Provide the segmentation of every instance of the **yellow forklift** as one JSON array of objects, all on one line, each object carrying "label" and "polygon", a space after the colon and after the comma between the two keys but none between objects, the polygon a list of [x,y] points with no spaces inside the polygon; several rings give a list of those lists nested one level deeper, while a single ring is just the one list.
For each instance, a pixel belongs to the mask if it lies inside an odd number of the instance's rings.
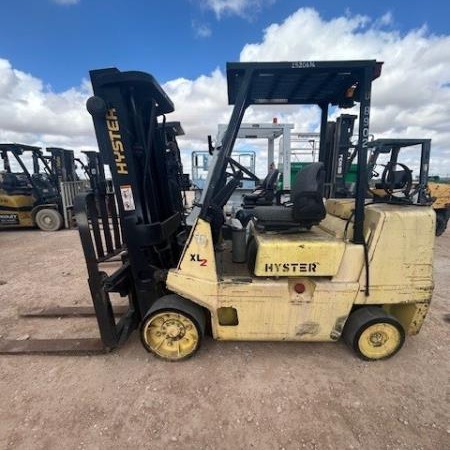
[{"label": "yellow forklift", "polygon": [[[116,69],[95,70],[90,73],[94,95],[87,101],[87,109],[92,116],[102,160],[110,166],[115,194],[98,195],[93,192],[80,195],[74,204],[88,273],[88,279],[101,340],[79,340],[75,342],[0,342],[1,352],[62,351],[72,344],[79,350],[110,350],[124,343],[134,330],[139,329],[143,346],[154,355],[170,361],[178,361],[192,356],[199,348],[206,333],[219,340],[297,341],[338,341],[341,337],[359,357],[369,360],[387,359],[400,350],[407,335],[417,335],[425,319],[433,292],[433,254],[435,215],[426,197],[408,202],[374,202],[367,198],[367,171],[371,84],[381,73],[382,63],[372,60],[356,61],[312,61],[227,63],[228,101],[234,107],[221,147],[215,150],[202,196],[187,219],[182,204],[182,172],[178,147],[166,132],[166,115],[174,111],[174,105],[153,77],[143,72],[122,72]],[[350,108],[359,103],[356,188],[354,199],[338,198],[323,200],[327,155],[323,152],[318,161],[299,171],[291,189],[290,200],[280,205],[257,206],[245,231],[236,232],[236,219],[224,216],[224,207],[236,187],[249,176],[231,156],[236,137],[246,109],[251,105],[317,105],[321,110],[321,149],[325,148],[325,132],[330,107]],[[119,313],[112,293],[128,298],[128,305]],[[111,261],[121,266],[114,271],[108,268]],[[99,208],[101,202],[108,203],[109,208]]]},{"label": "yellow forklift", "polygon": [[[20,144],[6,144],[0,144],[0,154],[3,165],[0,169],[0,229],[36,226],[44,231],[58,231],[63,225],[61,197],[58,188],[58,181],[41,149],[37,147]],[[33,172],[29,171],[26,164],[27,159],[32,162]]]}]

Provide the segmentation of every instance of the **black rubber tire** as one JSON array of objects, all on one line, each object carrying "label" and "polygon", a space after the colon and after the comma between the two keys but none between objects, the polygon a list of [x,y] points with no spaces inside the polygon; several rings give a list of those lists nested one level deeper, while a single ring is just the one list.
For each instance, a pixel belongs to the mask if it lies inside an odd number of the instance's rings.
[{"label": "black rubber tire", "polygon": [[[158,299],[154,303],[149,309],[142,321],[140,327],[140,335],[141,343],[148,352],[161,359],[172,362],[185,360],[193,356],[199,349],[203,338],[205,334],[206,322],[205,311],[198,305],[176,294],[169,294]],[[155,315],[164,312],[174,312],[182,314],[188,317],[195,325],[199,337],[197,345],[192,353],[182,358],[176,360],[172,359],[166,358],[154,352],[147,344],[144,337],[144,333],[147,322]]]},{"label": "black rubber tire", "polygon": [[254,273],[256,263],[257,251],[258,249],[256,241],[254,237],[251,237],[248,242],[247,247],[247,266],[250,273],[252,276]]},{"label": "black rubber tire", "polygon": [[[360,358],[367,361],[371,361],[387,359],[396,354],[403,346],[405,339],[405,332],[403,327],[395,317],[385,312],[381,307],[373,306],[365,306],[353,312],[348,318],[343,330],[342,337],[344,341],[356,354]],[[387,323],[396,327],[400,334],[400,342],[393,352],[381,358],[370,358],[364,355],[359,347],[359,340],[362,334],[368,327],[378,323]]]},{"label": "black rubber tire", "polygon": [[436,228],[435,235],[437,236],[441,236],[445,231],[447,227],[448,219],[447,215],[447,211],[437,211],[436,214]]},{"label": "black rubber tire", "polygon": [[43,231],[58,231],[62,227],[63,223],[63,219],[61,215],[57,210],[49,208],[43,208],[38,211],[35,216],[35,222],[38,228]]}]

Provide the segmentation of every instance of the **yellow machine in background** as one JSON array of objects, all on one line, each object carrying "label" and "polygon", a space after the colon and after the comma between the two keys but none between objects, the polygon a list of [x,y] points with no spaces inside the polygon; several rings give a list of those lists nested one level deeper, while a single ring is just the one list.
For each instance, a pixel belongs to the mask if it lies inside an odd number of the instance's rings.
[{"label": "yellow machine in background", "polygon": [[436,235],[438,236],[442,235],[445,231],[447,227],[448,222],[450,215],[450,184],[447,184],[435,182],[429,182],[428,187],[430,192],[430,196],[434,199],[433,204],[433,208],[436,213]]},{"label": "yellow machine in background", "polygon": [[[63,224],[63,220],[61,212],[61,199],[58,189],[58,179],[54,177],[48,164],[44,157],[40,148],[21,144],[0,144],[0,155],[3,162],[3,169],[0,173],[0,229],[37,226],[44,231],[55,231],[61,228]],[[27,154],[33,165],[33,173],[29,171],[24,161],[25,154]],[[10,155],[18,167],[16,171],[12,170]]]},{"label": "yellow machine in background", "polygon": [[23,195],[19,194],[13,195],[0,188],[0,228],[3,227],[10,226],[17,227],[15,226],[31,227],[35,224],[31,212],[36,201],[35,197],[31,195]]},{"label": "yellow machine in background", "polygon": [[[430,163],[431,139],[393,138],[375,139],[369,143],[371,150],[368,163],[369,167],[369,175],[371,187],[370,191],[375,199],[383,199],[382,201],[393,201],[400,204],[409,202],[411,198],[417,197],[414,201],[418,203],[431,203],[436,213],[436,227],[435,232],[436,236],[442,235],[446,229],[450,213],[450,185],[434,182],[429,182],[428,175]],[[406,161],[412,161],[411,154],[415,156],[415,160],[419,163],[418,172],[413,171],[406,165]],[[384,161],[379,162],[384,156]],[[383,168],[380,172],[378,167]]]}]

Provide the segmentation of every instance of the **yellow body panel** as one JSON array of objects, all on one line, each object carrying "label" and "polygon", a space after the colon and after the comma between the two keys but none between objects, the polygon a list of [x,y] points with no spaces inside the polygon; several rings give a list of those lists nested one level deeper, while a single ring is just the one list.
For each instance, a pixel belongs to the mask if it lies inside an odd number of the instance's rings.
[{"label": "yellow body panel", "polygon": [[328,199],[326,202],[326,208],[327,212],[333,216],[343,219],[349,219],[352,217],[355,206],[355,201],[352,199]]},{"label": "yellow body panel", "polygon": [[433,289],[433,256],[435,221],[435,214],[431,207],[410,206],[402,207],[385,204],[374,204],[366,207],[365,233],[371,235],[368,241],[370,296],[366,297],[363,292],[365,287],[365,269],[363,268],[359,282],[362,288],[355,303],[378,304],[412,302],[430,302]]},{"label": "yellow body panel", "polygon": [[31,211],[36,201],[35,196],[18,194],[14,195],[8,194],[1,190],[0,191],[0,227],[29,227],[34,225],[33,219],[31,213]]},{"label": "yellow body panel", "polygon": [[318,227],[314,227],[311,231],[293,234],[263,233],[253,230],[253,235],[256,240],[258,248],[255,267],[255,276],[297,276],[301,275],[318,276],[334,276],[338,271],[345,248],[345,244],[342,239],[334,238]]},{"label": "yellow body panel", "polygon": [[[337,339],[353,304],[358,287],[358,283],[332,283],[325,280],[317,282],[307,278],[259,279],[238,279],[230,277],[215,283],[182,274],[175,270],[169,272],[167,283],[169,289],[207,308],[211,313],[213,335],[216,339],[231,340],[273,340],[324,341]],[[224,326],[219,324],[217,309],[222,307],[234,307],[238,313],[238,326]],[[306,291],[299,295],[293,287],[298,283],[303,283],[306,287]]]},{"label": "yellow body panel", "polygon": [[217,280],[216,268],[213,244],[210,225],[202,219],[198,219],[197,223],[192,229],[178,268],[179,272],[185,275],[192,275],[207,280]]},{"label": "yellow body panel", "polygon": [[[347,240],[354,224],[349,223],[346,240],[345,229],[348,221],[330,213],[341,214],[352,206],[348,200],[335,200],[332,207],[327,206],[328,215],[319,227],[314,227],[310,232],[286,235],[254,233],[261,252],[259,264],[263,261],[286,261],[306,255],[325,263],[329,257],[333,275],[321,276],[299,273],[282,276],[271,274],[264,277],[249,273],[245,264],[232,264],[231,268],[235,273],[227,272],[224,261],[227,250],[220,249],[215,254],[209,223],[199,219],[193,229],[178,268],[170,270],[166,281],[168,289],[206,308],[210,312],[213,336],[218,339],[231,340],[269,340],[322,341],[338,339],[347,318],[355,304],[381,305],[401,322],[407,334],[416,334],[424,320],[433,290],[432,265],[435,219],[435,215],[431,207],[402,207],[377,203],[366,207],[365,234],[368,244],[370,295],[365,295],[366,278],[363,246],[354,244]],[[200,263],[206,259],[206,266]],[[296,285],[303,285],[297,290]]]}]

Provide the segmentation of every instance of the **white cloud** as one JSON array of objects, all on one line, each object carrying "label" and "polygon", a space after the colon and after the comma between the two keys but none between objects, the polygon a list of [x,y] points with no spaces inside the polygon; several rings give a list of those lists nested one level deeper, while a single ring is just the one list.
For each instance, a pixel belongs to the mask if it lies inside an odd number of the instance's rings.
[{"label": "white cloud", "polygon": [[92,120],[85,108],[85,102],[91,91],[90,84],[86,80],[79,86],[60,93],[55,93],[40,80],[21,71],[13,69],[10,63],[4,59],[0,59],[0,142],[15,142],[40,146],[58,146],[79,149],[92,149],[97,147],[92,127]]},{"label": "white cloud", "polygon": [[384,15],[381,19],[372,21],[366,17],[349,15],[326,21],[313,9],[302,8],[288,18],[281,24],[273,24],[265,30],[262,42],[245,45],[240,56],[242,61],[360,59],[376,59],[384,62],[382,76],[373,83],[371,122],[371,132],[378,137],[429,137],[433,139],[432,162],[432,171],[444,174],[450,173],[450,130],[448,126],[450,113],[450,36],[443,35],[439,36],[432,35],[425,26],[402,35],[396,31],[387,31],[381,26],[392,24],[393,19],[391,14]]},{"label": "white cloud", "polygon": [[[424,27],[402,34],[392,29],[395,17],[390,16],[379,19],[348,14],[331,20],[325,20],[313,9],[301,9],[280,23],[271,25],[265,30],[261,41],[244,46],[240,55],[241,61],[288,60],[376,59],[384,62],[382,76],[373,83],[371,130],[377,137],[428,137],[432,139],[432,173],[450,174],[450,36],[432,34]],[[91,119],[85,108],[85,102],[91,91],[87,81],[65,92],[57,93],[33,76],[12,68],[8,61],[0,59],[0,141],[13,141],[31,144],[43,144],[79,149],[96,147]],[[194,80],[182,78],[166,82],[163,87],[175,103],[176,111],[168,116],[166,120],[180,120],[187,134],[180,141],[186,168],[190,167],[190,151],[207,149],[206,135],[216,135],[217,125],[228,121],[232,109],[227,104],[226,76],[218,68],[211,73],[203,75]],[[278,106],[249,108],[244,121],[271,122],[275,115],[280,122],[293,122],[297,130],[308,131],[318,130],[319,113],[316,107],[303,108]],[[265,161],[259,163],[259,175],[264,171]],[[121,69],[140,69],[138,64],[134,66]]]},{"label": "white cloud", "polygon": [[85,100],[91,91],[90,86],[87,81],[83,81],[82,85],[57,94],[49,88],[44,86],[42,81],[21,71],[13,69],[7,60],[0,59],[0,133],[8,132],[23,133],[33,133],[37,135],[47,134],[53,136],[86,136],[91,134],[90,118],[87,112],[83,114]]},{"label": "white cloud", "polygon": [[210,37],[212,33],[212,31],[209,25],[205,23],[201,23],[195,20],[191,21],[191,25],[194,31],[196,37],[203,38]]},{"label": "white cloud", "polygon": [[217,19],[227,16],[235,15],[240,17],[249,19],[259,12],[263,7],[274,3],[277,0],[206,0],[201,2],[203,7],[212,10],[215,14]]},{"label": "white cloud", "polygon": [[79,0],[51,0],[55,3],[62,5],[70,5],[77,4],[81,1]]}]

